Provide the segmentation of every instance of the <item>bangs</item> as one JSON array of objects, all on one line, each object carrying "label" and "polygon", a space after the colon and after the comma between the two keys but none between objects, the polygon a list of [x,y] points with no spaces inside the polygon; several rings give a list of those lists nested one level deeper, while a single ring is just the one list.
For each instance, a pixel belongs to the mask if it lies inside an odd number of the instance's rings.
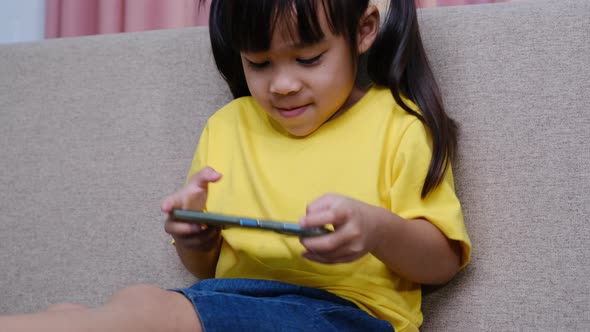
[{"label": "bangs", "polygon": [[[356,50],[352,45],[356,45],[357,31],[360,18],[367,9],[369,0],[212,0],[209,21],[209,32],[213,54],[219,72],[227,83],[234,97],[250,96],[250,92],[245,77],[240,52],[261,52],[270,50],[273,32],[277,29],[286,34],[285,38],[290,39],[297,46],[313,45],[323,40],[326,34],[330,33],[344,38],[350,46],[351,57],[356,61],[357,57]],[[328,31],[323,31],[320,23],[325,18]],[[326,18],[318,16],[323,14]]]},{"label": "bangs", "polygon": [[321,41],[325,35],[321,27],[318,13],[323,9],[331,32],[335,35],[349,35],[345,18],[348,15],[333,15],[344,9],[346,1],[338,0],[225,0],[222,16],[225,18],[226,28],[225,40],[234,50],[252,52],[265,51],[269,49],[274,31],[279,27],[284,28],[287,34],[286,38],[290,39],[296,44],[310,45]]}]

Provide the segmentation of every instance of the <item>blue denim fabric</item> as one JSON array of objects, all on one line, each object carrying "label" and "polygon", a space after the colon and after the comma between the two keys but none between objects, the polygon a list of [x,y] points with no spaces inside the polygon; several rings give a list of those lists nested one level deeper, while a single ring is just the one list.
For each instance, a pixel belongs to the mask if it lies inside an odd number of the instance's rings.
[{"label": "blue denim fabric", "polygon": [[379,331],[394,331],[392,325],[387,321],[374,318],[351,302],[325,291],[281,282],[249,279],[206,279],[195,284],[189,288],[172,290],[184,294],[193,304],[202,322],[205,332],[272,331],[288,332],[295,331],[349,332],[356,331],[360,332]]}]

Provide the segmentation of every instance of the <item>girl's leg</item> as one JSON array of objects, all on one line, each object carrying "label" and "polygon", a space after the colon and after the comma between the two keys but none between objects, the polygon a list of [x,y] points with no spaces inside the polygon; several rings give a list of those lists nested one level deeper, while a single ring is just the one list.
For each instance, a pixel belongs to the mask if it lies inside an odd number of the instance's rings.
[{"label": "girl's leg", "polygon": [[61,303],[63,304],[58,304],[50,305],[46,310],[46,312],[65,311],[84,310],[89,308],[87,307],[82,305],[69,303]]},{"label": "girl's leg", "polygon": [[181,294],[163,290],[155,286],[137,285],[118,291],[107,304],[96,308],[77,307],[74,311],[65,307],[57,307],[58,310],[52,310],[34,314],[0,317],[0,332],[41,331],[80,331],[117,331],[155,331],[202,332],[201,323],[191,302]]}]

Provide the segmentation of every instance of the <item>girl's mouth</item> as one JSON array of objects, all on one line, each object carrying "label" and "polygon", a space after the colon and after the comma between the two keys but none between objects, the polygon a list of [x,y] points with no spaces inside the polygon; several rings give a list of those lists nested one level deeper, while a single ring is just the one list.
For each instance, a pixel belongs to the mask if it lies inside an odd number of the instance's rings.
[{"label": "girl's mouth", "polygon": [[290,108],[283,108],[275,107],[275,108],[282,117],[287,118],[293,118],[299,116],[305,112],[311,104],[306,104],[306,105]]}]

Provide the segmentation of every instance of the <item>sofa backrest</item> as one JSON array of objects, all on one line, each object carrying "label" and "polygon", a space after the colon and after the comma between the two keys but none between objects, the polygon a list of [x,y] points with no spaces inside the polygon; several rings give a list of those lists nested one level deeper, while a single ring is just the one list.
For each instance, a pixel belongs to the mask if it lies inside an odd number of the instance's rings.
[{"label": "sofa backrest", "polygon": [[82,302],[90,305],[105,302],[113,291],[130,284],[152,283],[167,287],[187,285],[194,280],[183,269],[163,228],[164,217],[159,208],[161,198],[182,186],[203,125],[209,115],[232,98],[214,68],[206,28],[186,29],[62,39],[17,45],[0,46],[0,267],[0,313],[10,313],[42,309],[53,302]]},{"label": "sofa backrest", "polygon": [[[159,200],[182,185],[200,132],[208,116],[232,98],[215,69],[205,28],[184,29],[79,38],[0,46],[0,314],[38,310],[54,302],[80,302],[91,306],[105,301],[114,290],[134,283],[153,283],[165,287],[186,286],[195,280],[182,269],[162,227],[163,217],[159,210]],[[557,0],[428,9],[419,12],[423,37],[449,113],[461,124],[460,151],[454,166],[458,194],[462,200],[466,223],[474,244],[472,263],[444,288],[427,289],[424,301],[425,331],[536,330],[578,331],[590,329],[590,261],[589,257],[590,173],[590,2],[583,0]]]},{"label": "sofa backrest", "polygon": [[436,75],[442,87],[446,108],[461,125],[460,150],[455,169],[457,190],[462,200],[466,223],[474,245],[472,264],[452,284],[425,296],[425,331],[481,331],[494,330],[517,331],[573,331],[590,330],[590,217],[590,1],[538,1],[445,8],[424,11],[422,18],[423,36]]}]

